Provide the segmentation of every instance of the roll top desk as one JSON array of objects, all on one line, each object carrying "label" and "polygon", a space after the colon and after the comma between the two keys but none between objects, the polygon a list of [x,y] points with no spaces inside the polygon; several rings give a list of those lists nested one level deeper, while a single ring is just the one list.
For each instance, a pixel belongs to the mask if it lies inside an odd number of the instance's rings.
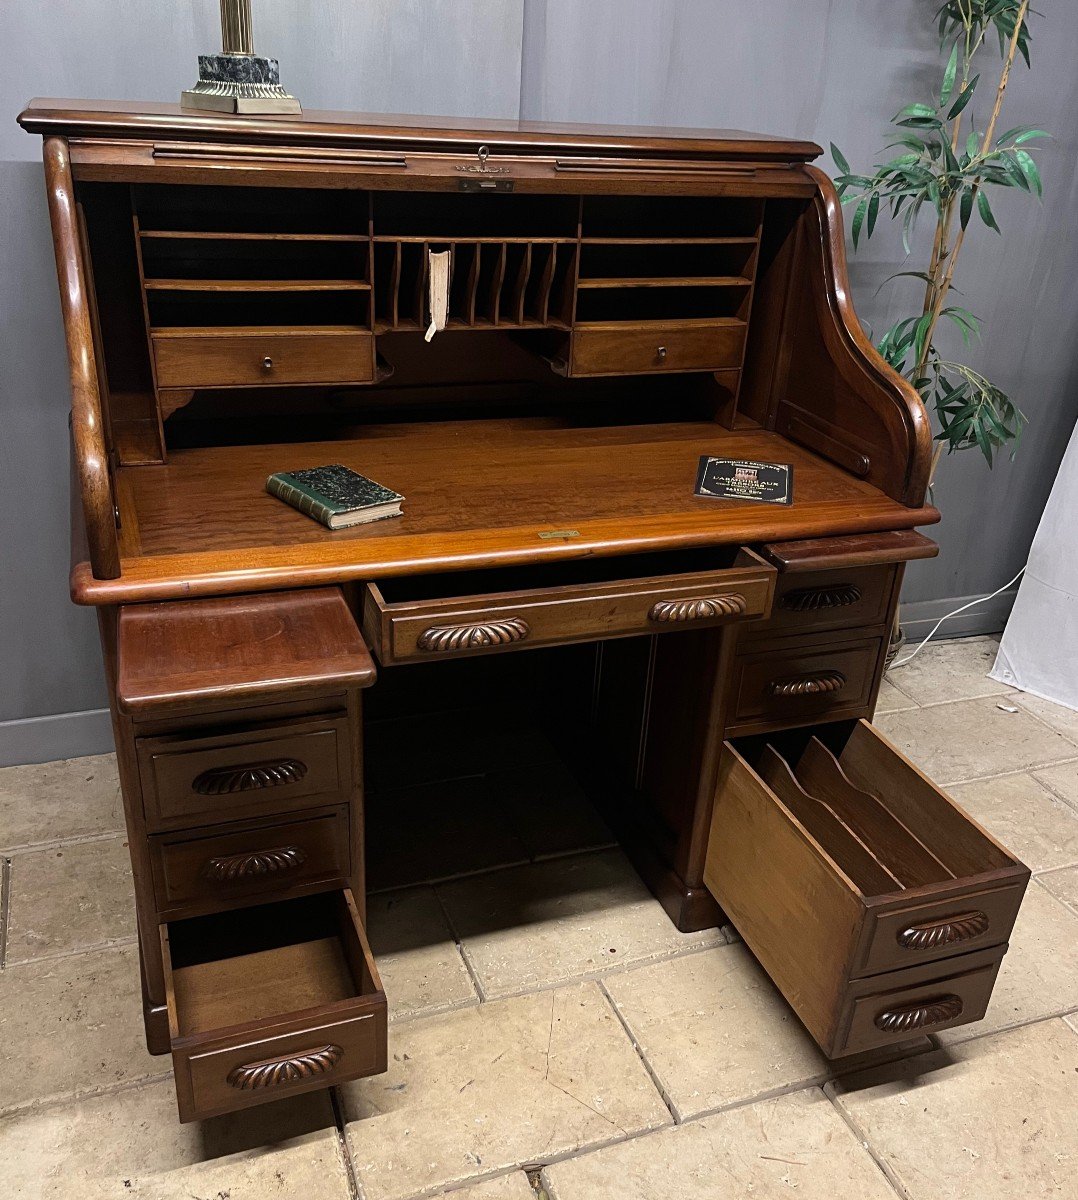
[{"label": "roll top desk", "polygon": [[[174,1058],[180,1118],[200,1118],[385,1070],[388,1007],[365,931],[364,765],[388,715],[417,718],[417,742],[396,756],[443,752],[443,710],[463,707],[477,755],[492,736],[482,713],[506,705],[544,726],[679,929],[703,929],[728,916],[825,1053],[836,1058],[982,1017],[1029,873],[871,726],[905,563],[937,551],[916,529],[939,519],[924,503],[932,438],[918,394],[876,355],[850,308],[839,207],[812,143],[726,131],[628,129],[320,114],[256,119],[186,113],[172,106],[39,100],[19,120],[42,139],[72,388],[73,600],[98,610],[134,873],[147,1045]],[[270,472],[341,462],[405,494],[404,517],[331,533],[264,492]],[[790,506],[695,497],[695,467],[702,454],[794,466]],[[450,252],[446,327],[426,342],[429,251]]]}]

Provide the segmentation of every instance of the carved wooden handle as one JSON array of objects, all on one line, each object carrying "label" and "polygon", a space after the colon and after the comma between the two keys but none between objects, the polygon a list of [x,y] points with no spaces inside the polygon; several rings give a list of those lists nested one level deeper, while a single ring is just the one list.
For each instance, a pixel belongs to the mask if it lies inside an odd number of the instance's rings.
[{"label": "carved wooden handle", "polygon": [[228,882],[281,873],[297,869],[306,861],[306,855],[300,847],[292,845],[260,851],[211,858],[204,864],[201,873],[204,878],[212,882]]},{"label": "carved wooden handle", "polygon": [[198,775],[192,783],[193,790],[200,795],[221,795],[268,788],[297,782],[303,779],[307,773],[307,765],[300,760],[288,758],[261,763],[210,769]]},{"label": "carved wooden handle", "polygon": [[891,1009],[886,1009],[875,1017],[875,1026],[885,1032],[904,1032],[931,1027],[953,1020],[963,1012],[963,1000],[957,995],[946,995],[941,997]]},{"label": "carved wooden handle", "polygon": [[785,594],[780,600],[780,607],[788,611],[803,612],[848,606],[857,603],[862,597],[862,591],[858,586],[851,584],[833,585],[793,590]]},{"label": "carved wooden handle", "polygon": [[747,611],[747,601],[743,595],[734,593],[702,598],[674,600],[661,600],[654,603],[648,613],[648,619],[657,623],[686,622],[742,614]]},{"label": "carved wooden handle", "polygon": [[903,929],[896,935],[899,945],[909,950],[924,950],[963,941],[971,940],[985,933],[989,927],[989,916],[981,910],[975,910],[939,920],[914,924]]},{"label": "carved wooden handle", "polygon": [[524,640],[531,633],[527,622],[521,618],[514,617],[502,620],[471,624],[432,626],[421,634],[417,642],[418,649],[429,652],[445,652],[475,648],[501,646]]},{"label": "carved wooden handle", "polygon": [[821,673],[771,681],[767,685],[767,691],[774,696],[788,698],[809,695],[833,693],[839,691],[846,683],[846,676],[838,671],[826,671]]},{"label": "carved wooden handle", "polygon": [[253,1090],[278,1086],[330,1072],[343,1059],[344,1051],[338,1044],[327,1045],[286,1058],[266,1060],[233,1068],[226,1078],[228,1085],[241,1090]]}]

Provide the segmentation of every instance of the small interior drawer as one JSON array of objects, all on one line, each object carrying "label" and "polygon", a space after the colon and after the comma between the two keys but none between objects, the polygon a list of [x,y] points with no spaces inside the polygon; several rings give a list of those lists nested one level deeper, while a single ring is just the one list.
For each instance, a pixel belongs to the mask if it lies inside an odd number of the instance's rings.
[{"label": "small interior drawer", "polygon": [[238,386],[370,382],[374,376],[373,334],[362,330],[339,332],[264,332],[236,334],[213,329],[195,330],[156,330],[152,336],[158,387],[194,388]]},{"label": "small interior drawer", "polygon": [[746,637],[766,632],[786,631],[810,632],[873,627],[885,623],[895,576],[895,566],[889,565],[856,567],[839,571],[781,572],[777,579],[775,599],[771,617],[746,630]]},{"label": "small interior drawer", "polygon": [[741,550],[732,564],[719,566],[719,553],[689,558],[694,564],[711,560],[712,569],[638,577],[631,576],[632,564],[615,558],[559,564],[547,571],[531,568],[393,579],[366,585],[363,609],[363,633],[384,665],[652,633],[667,633],[753,619],[769,612],[776,572],[749,550]]},{"label": "small interior drawer", "polygon": [[[847,1053],[841,1018],[849,997],[859,994],[854,982],[937,962],[949,974],[965,971],[962,961],[969,952],[1006,945],[1030,872],[916,769],[867,722],[844,722],[724,744],[704,875],[707,886],[827,1054]],[[879,1029],[874,1045],[902,1038]],[[968,1004],[961,1020],[978,1020]]]},{"label": "small interior drawer", "polygon": [[147,822],[151,829],[164,829],[238,819],[248,815],[287,812],[299,807],[347,802],[352,785],[348,718],[344,716],[288,723],[203,737],[181,735],[136,739]]},{"label": "small interior drawer", "polygon": [[160,913],[246,903],[270,893],[282,897],[332,882],[344,884],[350,875],[348,808],[343,806],[293,819],[241,824],[208,831],[204,829],[152,836],[150,840],[156,902]]},{"label": "small interior drawer", "polygon": [[733,369],[740,368],[746,329],[744,321],[731,319],[701,320],[682,323],[672,322],[614,323],[576,326],[573,332],[570,373],[575,376]]},{"label": "small interior drawer", "polygon": [[180,1119],[187,1122],[385,1071],[387,1050],[387,1003],[351,892],[346,890],[172,922],[161,926],[170,1030]]},{"label": "small interior drawer", "polygon": [[727,730],[738,735],[765,731],[827,718],[868,715],[883,648],[882,636],[805,644],[802,637],[770,644],[768,649],[754,651],[751,646],[737,656],[732,674],[730,715]]}]

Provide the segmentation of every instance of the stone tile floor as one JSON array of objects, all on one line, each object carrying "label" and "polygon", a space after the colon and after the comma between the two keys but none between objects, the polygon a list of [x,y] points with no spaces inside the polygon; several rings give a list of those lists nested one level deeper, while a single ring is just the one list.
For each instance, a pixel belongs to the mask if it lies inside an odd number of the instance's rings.
[{"label": "stone tile floor", "polygon": [[[451,1193],[460,1200],[717,1200],[776,1197],[942,1200],[1078,1197],[1078,715],[988,680],[995,643],[981,638],[939,644],[889,676],[876,720],[881,729],[1035,871],[985,1022],[837,1066],[827,1063],[731,929],[684,936],[674,930],[541,739],[530,739],[467,788],[429,778],[428,760],[411,762],[407,802],[437,824],[436,853],[388,864],[424,882],[400,888],[390,870],[370,903],[371,936],[392,1008],[388,1075],[201,1123],[177,1123],[168,1059],[151,1057],[143,1047],[129,872],[112,756],[0,770],[0,1182],[4,1196],[242,1200],[282,1197],[400,1200]],[[445,801],[467,792],[494,833],[481,848]],[[446,860],[462,865],[447,879]]]}]

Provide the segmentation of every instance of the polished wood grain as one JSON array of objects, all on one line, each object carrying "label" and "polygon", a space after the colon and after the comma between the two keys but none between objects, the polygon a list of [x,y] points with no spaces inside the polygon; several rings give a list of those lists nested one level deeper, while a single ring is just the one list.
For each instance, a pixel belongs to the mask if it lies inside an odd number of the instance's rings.
[{"label": "polished wood grain", "polygon": [[265,331],[252,335],[230,335],[224,331],[186,331],[179,329],[153,331],[153,342],[158,381],[162,387],[187,388],[327,383],[364,383],[374,379],[373,337],[369,332],[325,333],[319,331],[278,333]]},{"label": "polished wood grain", "polygon": [[823,151],[812,142],[734,130],[622,125],[606,125],[470,118],[465,122],[450,117],[305,111],[301,119],[281,118],[266,119],[193,112],[168,103],[58,99],[32,99],[18,120],[27,131],[44,135],[60,132],[73,137],[146,138],[176,137],[255,144],[338,146],[360,145],[409,150],[454,149],[474,154],[481,141],[496,151],[508,148],[518,153],[543,154],[578,147],[591,154],[625,152],[635,156],[652,153],[785,162],[815,158]]},{"label": "polished wood grain", "polygon": [[[281,814],[298,808],[348,801],[353,781],[349,752],[350,732],[347,718],[342,714],[321,719],[255,726],[201,737],[184,734],[136,739],[148,828],[157,830],[238,819],[251,814]],[[203,785],[214,779],[236,778],[238,786],[217,788]]]},{"label": "polished wood grain", "polygon": [[45,178],[51,220],[66,344],[72,401],[70,421],[91,568],[96,579],[111,579],[120,575],[114,496],[109,469],[109,451],[103,419],[102,400],[90,305],[75,209],[75,198],[67,143],[59,137],[48,137],[44,145]]},{"label": "polished wood grain", "polygon": [[[986,834],[933,785],[915,780],[906,761],[874,728],[863,722],[817,727],[817,738],[832,743],[834,755],[810,739],[802,754],[800,735],[790,735],[786,754],[773,744],[727,744],[716,794],[705,874],[707,885],[826,1053],[836,1056],[899,1040],[909,1031],[900,1020],[876,1023],[879,1013],[928,998],[926,981],[970,979],[941,991],[970,997],[962,1011],[938,1022],[940,1027],[981,1017],[1030,872]],[[965,922],[965,928],[936,936],[910,936],[914,932]],[[983,971],[971,972],[968,954],[992,949]],[[887,993],[868,1018],[866,996]]]},{"label": "polished wood grain", "polygon": [[699,573],[646,578],[618,578],[616,571],[609,581],[475,595],[448,594],[435,599],[408,600],[406,581],[389,594],[402,597],[388,600],[376,583],[366,585],[363,612],[363,630],[384,665],[413,661],[435,654],[447,656],[493,652],[645,634],[677,632],[691,624],[697,627],[751,619],[769,612],[775,577],[773,569],[762,563]]},{"label": "polished wood grain", "polygon": [[142,721],[191,707],[237,702],[265,703],[298,695],[320,693],[372,685],[377,672],[340,589],[324,588],[219,600],[215,599],[126,607],[119,613],[119,647],[118,702],[123,711]]},{"label": "polished wood grain", "polygon": [[268,908],[219,914],[161,927],[177,1095],[181,1121],[200,1119],[386,1070],[387,1002],[353,897],[346,889],[323,896],[280,902]]},{"label": "polished wood grain", "polygon": [[720,370],[739,367],[745,339],[746,325],[743,321],[717,319],[694,322],[658,321],[643,323],[577,323],[574,330],[570,373],[575,376],[622,374],[629,372]]},{"label": "polished wood grain", "polygon": [[[761,548],[761,555],[785,573],[849,571],[861,567],[905,562],[935,557],[939,552],[938,544],[911,528],[864,534],[816,538],[766,545]],[[788,585],[799,587],[808,586],[809,581]]]},{"label": "polished wood grain", "polygon": [[285,898],[322,887],[346,885],[350,874],[348,808],[340,807],[309,815],[298,815],[220,827],[187,829],[175,834],[154,835],[150,840],[157,907],[162,916],[192,915],[250,903],[271,896]]},{"label": "polished wood grain", "polygon": [[[165,467],[121,469],[120,477],[126,544],[121,581],[104,581],[76,563],[72,583],[79,602],[98,603],[249,591],[441,570],[679,547],[772,541],[778,537],[884,529],[936,521],[936,509],[904,507],[817,457],[766,431],[727,431],[714,424],[686,422],[643,426],[578,427],[551,418],[367,426],[356,440],[176,450]],[[263,491],[268,474],[339,461],[405,494],[404,517],[331,533]],[[793,463],[798,484],[790,507],[695,498],[691,493],[698,459],[702,454]],[[540,537],[567,528],[579,536]]]}]

